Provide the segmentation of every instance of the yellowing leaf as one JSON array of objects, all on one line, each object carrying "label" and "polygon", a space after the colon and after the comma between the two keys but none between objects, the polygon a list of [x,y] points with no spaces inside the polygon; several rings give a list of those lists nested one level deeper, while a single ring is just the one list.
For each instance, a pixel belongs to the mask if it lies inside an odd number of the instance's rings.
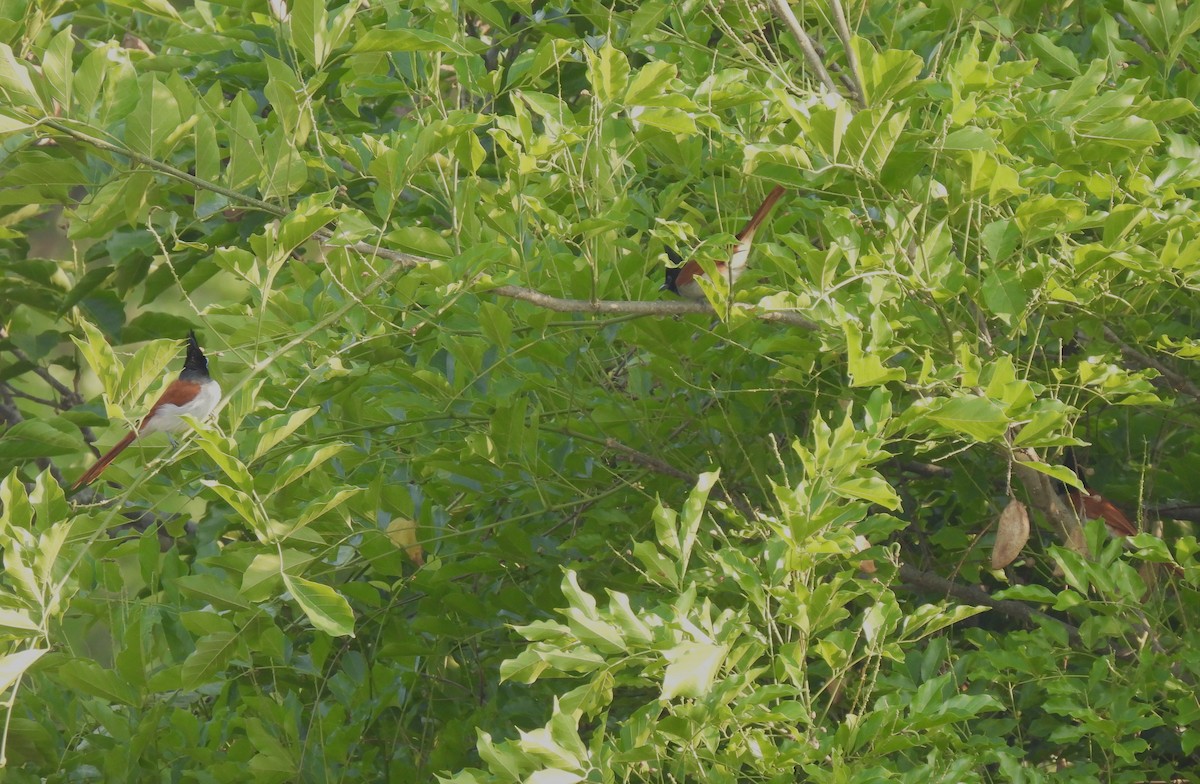
[{"label": "yellowing leaf", "polygon": [[411,560],[419,566],[424,565],[425,560],[422,546],[417,538],[417,525],[414,521],[397,516],[388,526],[386,533],[393,543],[405,550]]},{"label": "yellowing leaf", "polygon": [[302,578],[289,576],[284,572],[283,579],[286,587],[314,627],[332,636],[354,636],[354,618],[353,613],[346,599],[329,586]]},{"label": "yellowing leaf", "polygon": [[663,682],[662,699],[671,699],[675,697],[701,697],[708,693],[726,655],[726,647],[708,643],[684,642],[665,652],[665,656],[668,662]]},{"label": "yellowing leaf", "polygon": [[992,551],[991,562],[992,569],[1001,569],[1010,564],[1019,554],[1028,540],[1030,531],[1028,511],[1023,503],[1013,497],[999,516],[997,533]]},{"label": "yellowing leaf", "polygon": [[43,655],[48,652],[48,649],[28,649],[0,657],[0,693],[6,691]]}]

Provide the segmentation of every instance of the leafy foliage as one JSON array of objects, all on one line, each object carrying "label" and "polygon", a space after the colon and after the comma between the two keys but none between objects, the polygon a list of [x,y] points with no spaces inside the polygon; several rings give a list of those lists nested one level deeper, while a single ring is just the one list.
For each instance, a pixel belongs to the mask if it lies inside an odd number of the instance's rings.
[{"label": "leafy foliage", "polygon": [[[10,698],[0,754],[14,780],[370,781],[607,781],[1141,780],[1199,775],[1195,657],[1197,416],[1195,287],[1200,270],[1197,5],[1161,2],[855,4],[843,42],[831,3],[795,7],[843,95],[825,90],[775,3],[440,3],[0,0],[0,660],[0,684]],[[141,439],[106,471],[104,486],[68,500],[61,487],[142,414],[194,326],[228,397],[218,417],[175,444]],[[767,191],[790,188],[756,239],[748,276],[709,288],[712,310],[658,299],[668,245],[712,268]],[[1046,479],[1079,485],[1064,449],[1095,473],[1082,479],[1137,515],[1145,532],[1124,542],[1061,515]],[[1030,502],[1032,539],[1003,572],[989,566],[997,515],[1017,495]]]}]

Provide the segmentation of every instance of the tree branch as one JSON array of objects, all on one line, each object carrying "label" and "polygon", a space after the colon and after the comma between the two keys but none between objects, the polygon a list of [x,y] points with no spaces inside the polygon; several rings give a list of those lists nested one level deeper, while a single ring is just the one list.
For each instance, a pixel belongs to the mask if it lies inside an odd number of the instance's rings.
[{"label": "tree branch", "polygon": [[604,442],[605,448],[619,453],[628,461],[642,466],[659,473],[694,484],[697,477],[677,468],[658,458],[639,451],[620,442],[613,438],[607,438]]},{"label": "tree branch", "polygon": [[[1068,547],[1077,553],[1088,553],[1081,522],[1075,512],[1064,502],[1054,486],[1049,476],[1026,465],[1019,460],[1014,460],[1013,465],[1014,473],[1021,482],[1033,506],[1040,511],[1058,529],[1061,540]],[[1031,460],[1040,461],[1038,457],[1031,449],[1024,454]]]},{"label": "tree branch", "polygon": [[[60,382],[46,369],[41,367],[30,359],[22,350],[15,345],[10,345],[8,349],[18,360],[29,365],[33,372],[41,378],[56,392],[62,397],[62,408],[70,408],[83,403],[82,399],[76,392]],[[9,336],[6,330],[0,325],[0,339],[8,340]]]},{"label": "tree branch", "polygon": [[1024,623],[1032,625],[1038,622],[1049,622],[1063,626],[1074,644],[1080,640],[1078,628],[1033,609],[1020,602],[1009,600],[1000,600],[993,597],[981,588],[957,583],[932,573],[922,571],[906,564],[900,564],[899,575],[905,583],[932,593],[954,598],[967,603],[984,605],[1002,614]]},{"label": "tree branch", "polygon": [[[707,302],[618,300],[586,300],[555,297],[530,288],[512,285],[502,285],[489,290],[496,296],[527,301],[540,307],[558,312],[621,314],[640,316],[669,316],[693,313],[713,314],[712,307]],[[184,171],[142,154],[75,130],[60,120],[45,120],[44,124],[81,142],[124,157],[161,173],[188,183],[197,188],[218,193],[233,200],[280,218],[289,214],[286,209],[201,179]],[[401,252],[360,241],[342,246],[369,257],[382,257],[402,269],[437,263],[434,259]],[[733,304],[739,309],[762,321],[785,324],[813,331],[819,328],[816,323],[792,311],[758,311],[751,305]],[[326,242],[333,239],[334,232],[322,228],[313,235]]]},{"label": "tree branch", "polygon": [[1168,367],[1156,359],[1130,346],[1121,339],[1111,327],[1105,326],[1103,332],[1105,338],[1117,346],[1121,354],[1139,367],[1153,369],[1160,373],[1171,385],[1177,391],[1182,392],[1194,398],[1200,399],[1200,388],[1188,378]]},{"label": "tree branch", "polygon": [[[699,313],[713,314],[715,310],[706,302],[696,302],[683,300],[665,301],[621,300],[586,300],[554,297],[529,288],[512,285],[505,285],[491,289],[492,293],[504,297],[526,301],[552,311],[561,312],[658,316],[669,316]],[[758,311],[751,305],[734,303],[733,307],[746,312],[763,321],[782,323],[812,331],[820,329],[816,323],[792,311]]]},{"label": "tree branch", "polygon": [[865,94],[861,74],[861,68],[852,45],[852,37],[844,10],[840,0],[830,0],[830,5],[833,13],[835,28],[842,43],[846,54],[847,62],[853,84],[852,97],[859,109],[866,109]]},{"label": "tree branch", "polygon": [[788,28],[801,47],[809,66],[829,92],[835,94],[840,94],[827,69],[817,53],[812,41],[806,33],[788,4],[787,0],[769,0],[769,5]]}]

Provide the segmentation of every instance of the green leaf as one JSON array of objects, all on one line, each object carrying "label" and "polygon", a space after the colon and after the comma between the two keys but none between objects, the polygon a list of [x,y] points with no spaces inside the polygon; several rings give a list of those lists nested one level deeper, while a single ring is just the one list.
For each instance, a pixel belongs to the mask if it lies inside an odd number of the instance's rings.
[{"label": "green leaf", "polygon": [[1084,489],[1083,485],[1073,471],[1065,466],[1057,465],[1052,465],[1038,461],[1022,460],[1021,465],[1047,475],[1070,486],[1080,490]]},{"label": "green leaf", "polygon": [[140,100],[136,109],[126,120],[126,140],[130,148],[151,157],[163,157],[169,150],[164,142],[179,129],[182,120],[177,102],[172,91],[153,74],[147,74],[140,81]]},{"label": "green leaf", "polygon": [[167,0],[113,0],[115,5],[146,13],[176,22],[181,21],[178,13]]},{"label": "green leaf", "polygon": [[[209,182],[222,182],[222,154],[217,139],[216,127],[210,114],[202,111],[198,117],[193,133],[196,174],[199,179]],[[205,188],[196,188],[195,193],[195,210],[197,218],[204,219],[226,208],[229,202],[228,197]]]},{"label": "green leaf", "polygon": [[212,604],[219,609],[256,611],[255,607],[242,598],[235,587],[211,574],[184,575],[175,579],[175,585],[182,591],[197,598],[206,603]]},{"label": "green leaf", "polygon": [[1056,600],[1056,594],[1046,587],[1041,585],[1017,585],[994,593],[995,599],[1019,601],[1041,604],[1053,604]]},{"label": "green leaf", "polygon": [[872,477],[858,477],[847,479],[837,483],[836,488],[837,492],[845,497],[854,498],[865,500],[892,510],[899,510],[902,504],[899,496],[891,485],[880,476]]},{"label": "green leaf", "polygon": [[79,349],[88,365],[104,386],[106,394],[110,399],[117,399],[118,379],[123,373],[123,368],[102,333],[88,321],[81,318],[78,323],[84,334],[84,341],[72,336],[72,340]]},{"label": "green leaf", "polygon": [[693,698],[701,698],[708,694],[727,654],[727,650],[724,646],[698,642],[683,642],[664,652],[664,656],[668,663],[664,674],[661,699],[668,700],[678,697]]},{"label": "green leaf", "polygon": [[393,30],[371,29],[356,41],[349,51],[353,54],[372,52],[443,52],[467,56],[471,56],[471,51],[460,44],[448,38],[421,29],[403,29]]},{"label": "green leaf", "polygon": [[25,486],[20,480],[17,470],[13,469],[0,483],[0,536],[10,539],[14,538],[14,531],[24,531],[30,527],[34,515]]},{"label": "green leaf", "polygon": [[1017,272],[1007,267],[996,267],[989,272],[983,283],[982,292],[985,304],[994,315],[1006,324],[1010,324],[1023,314],[1029,299],[1029,292],[1025,289]]},{"label": "green leaf", "polygon": [[629,83],[624,98],[624,103],[629,106],[642,105],[652,105],[653,100],[664,93],[669,84],[676,77],[677,69],[675,64],[665,61],[653,61],[638,70]]},{"label": "green leaf", "polygon": [[329,206],[336,197],[336,193],[328,191],[307,196],[281,221],[278,238],[277,253],[283,256],[290,255],[297,247],[306,242],[318,231],[334,221],[339,213],[338,209]]},{"label": "green leaf", "polygon": [[842,323],[847,342],[847,365],[851,386],[858,387],[870,387],[881,386],[892,381],[903,381],[906,377],[906,371],[899,367],[886,367],[878,356],[873,353],[866,353],[862,347],[862,331],[856,323],[848,320]]},{"label": "green leaf", "polygon": [[9,44],[0,43],[0,95],[4,96],[6,103],[15,106],[31,108],[39,111],[43,109],[43,105],[31,79],[26,65],[17,58]]},{"label": "green leaf", "polygon": [[169,364],[179,354],[180,342],[175,340],[155,340],[139,348],[133,357],[126,362],[119,381],[116,386],[116,397],[122,404],[142,400],[153,385],[162,379]]},{"label": "green leaf", "polygon": [[637,123],[672,133],[690,135],[697,133],[697,129],[694,119],[684,110],[678,108],[651,106],[653,107],[640,108],[630,112],[631,118]]},{"label": "green leaf", "polygon": [[33,123],[18,119],[7,114],[0,113],[0,135],[22,131],[34,127]]},{"label": "green leaf", "polygon": [[1064,446],[1079,444],[1079,440],[1070,435],[1071,424],[1066,410],[1051,409],[1036,411],[1025,425],[1017,432],[1013,442],[1015,447],[1043,447]]},{"label": "green leaf", "polygon": [[576,571],[567,568],[560,587],[571,608],[576,610],[587,618],[598,619],[598,613],[596,600],[579,586]]},{"label": "green leaf", "polygon": [[989,442],[997,440],[1004,435],[1010,423],[1001,406],[990,399],[974,395],[968,395],[948,400],[929,415],[938,424],[950,430],[964,434],[979,442]]},{"label": "green leaf", "polygon": [[650,542],[636,542],[633,551],[634,556],[642,566],[645,571],[645,577],[655,584],[672,587],[678,587],[677,563],[666,557]]},{"label": "green leaf", "polygon": [[54,457],[78,453],[81,446],[77,436],[57,429],[49,423],[31,418],[9,428],[0,435],[0,459],[9,460],[25,460],[39,458]]},{"label": "green leaf", "polygon": [[320,406],[313,406],[288,413],[276,415],[265,420],[258,426],[259,440],[255,448],[251,462],[256,463],[270,450],[293,434],[320,410]]},{"label": "green leaf", "polygon": [[50,651],[47,649],[29,648],[10,654],[0,656],[0,693],[6,692],[41,656]]},{"label": "green leaf", "polygon": [[281,535],[286,538],[331,511],[340,507],[348,500],[363,490],[358,487],[347,487],[334,490],[321,499],[307,504],[302,514],[290,525],[286,527],[286,532]]},{"label": "green leaf", "polygon": [[354,636],[354,617],[348,602],[332,588],[323,584],[292,576],[285,573],[283,577],[285,586],[306,615],[314,627],[332,636]]},{"label": "green leaf", "polygon": [[240,100],[234,100],[230,108],[231,124],[229,131],[229,163],[224,175],[227,186],[236,190],[258,181],[265,167],[263,160],[262,145],[257,126],[244,102]]},{"label": "green leaf", "polygon": [[952,132],[945,137],[942,143],[942,149],[952,151],[972,151],[977,150],[992,151],[996,150],[996,143],[990,134],[985,129],[974,127],[965,127]]},{"label": "green leaf", "polygon": [[679,575],[684,574],[687,569],[711,490],[719,479],[720,471],[700,473],[694,488],[689,494],[682,511],[679,529]]},{"label": "green leaf", "polygon": [[1078,132],[1081,142],[1078,153],[1085,160],[1105,162],[1123,160],[1131,153],[1141,153],[1161,143],[1161,137],[1154,123],[1139,117],[1125,117],[1096,125]]},{"label": "green leaf", "polygon": [[213,430],[203,429],[197,431],[197,442],[206,454],[213,460],[235,487],[247,494],[253,494],[253,482],[247,467],[231,453],[236,449],[236,444]]},{"label": "green leaf", "polygon": [[33,619],[27,611],[0,607],[0,628],[9,632],[13,631],[22,632],[41,633],[42,629]]},{"label": "green leaf", "polygon": [[187,691],[193,691],[215,681],[228,664],[236,651],[239,635],[235,632],[218,632],[202,637],[196,641],[195,649],[183,663],[180,673],[181,687]]},{"label": "green leaf", "polygon": [[987,224],[982,230],[981,237],[984,246],[993,265],[997,265],[1010,257],[1020,243],[1020,231],[1012,221],[1007,219],[1000,219]]},{"label": "green leaf", "polygon": [[922,639],[954,624],[988,611],[988,606],[976,606],[958,605],[949,608],[937,605],[925,604],[906,614],[902,622],[904,640],[912,642]]},{"label": "green leaf", "polygon": [[273,110],[280,119],[285,134],[297,144],[302,146],[307,140],[312,129],[312,124],[306,108],[302,109],[301,103],[307,99],[305,86],[290,66],[277,58],[267,57],[265,60],[270,78],[264,90],[264,94]]},{"label": "green leaf", "polygon": [[259,187],[266,197],[283,201],[303,188],[307,180],[307,167],[304,159],[294,145],[282,129],[276,128],[263,141],[263,170],[259,179]]},{"label": "green leaf", "polygon": [[199,484],[212,490],[239,515],[261,541],[268,542],[274,539],[271,533],[272,526],[262,509],[251,493],[207,479],[202,479]]},{"label": "green leaf", "polygon": [[444,259],[455,255],[455,251],[447,240],[438,232],[425,227],[415,226],[407,226],[388,233],[385,238],[388,246],[401,251],[413,253],[428,257]]},{"label": "green leaf", "polygon": [[68,109],[72,108],[74,70],[72,56],[75,45],[72,26],[68,25],[52,38],[46,48],[42,62],[42,71],[46,81],[49,95],[63,107]]},{"label": "green leaf", "polygon": [[[56,679],[74,690],[98,697],[108,702],[132,707],[138,704],[139,696],[136,689],[128,683],[115,671],[101,667],[94,662],[83,659],[70,659],[58,668],[55,674]],[[34,659],[38,658],[44,651],[40,651]]]},{"label": "green leaf", "polygon": [[1078,59],[1070,49],[1055,44],[1044,34],[1037,32],[1026,35],[1026,43],[1030,48],[1033,55],[1037,57],[1041,65],[1046,68],[1048,72],[1069,76],[1076,76],[1080,74]]},{"label": "green leaf", "polygon": [[888,50],[878,53],[866,39],[855,36],[852,40],[852,46],[858,57],[862,73],[864,100],[868,106],[879,106],[894,98],[914,84],[924,66],[922,58],[912,51]]},{"label": "green leaf", "polygon": [[549,665],[535,650],[526,650],[514,658],[508,659],[502,662],[499,671],[501,682],[510,681],[525,684],[531,684],[537,681],[540,675],[549,669]]},{"label": "green leaf", "polygon": [[270,483],[271,493],[277,492],[312,471],[350,447],[348,444],[335,443],[317,447],[307,447],[299,449],[285,458],[282,464],[274,473]]},{"label": "green leaf", "polygon": [[290,12],[290,28],[292,44],[310,66],[317,71],[322,69],[330,51],[330,41],[328,35],[328,18],[325,0],[293,0],[288,5]]},{"label": "green leaf", "polygon": [[630,70],[629,62],[624,52],[612,46],[610,40],[605,40],[598,54],[589,56],[589,79],[594,93],[603,106],[618,104],[627,87]]}]

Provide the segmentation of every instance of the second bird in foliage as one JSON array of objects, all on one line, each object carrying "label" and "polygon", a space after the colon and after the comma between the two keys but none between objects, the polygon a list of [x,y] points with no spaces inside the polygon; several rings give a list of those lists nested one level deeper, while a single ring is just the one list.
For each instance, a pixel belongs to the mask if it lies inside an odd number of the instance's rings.
[{"label": "second bird in foliage", "polygon": [[[717,271],[731,288],[745,270],[755,233],[770,212],[775,203],[786,191],[782,186],[775,186],[743,229],[736,235],[737,241],[727,262],[717,262]],[[665,284],[659,289],[669,291],[690,300],[703,301],[706,297],[696,278],[707,276],[697,260],[693,259],[686,263],[674,250],[668,247],[666,251],[674,266],[667,267],[665,274]]]}]

